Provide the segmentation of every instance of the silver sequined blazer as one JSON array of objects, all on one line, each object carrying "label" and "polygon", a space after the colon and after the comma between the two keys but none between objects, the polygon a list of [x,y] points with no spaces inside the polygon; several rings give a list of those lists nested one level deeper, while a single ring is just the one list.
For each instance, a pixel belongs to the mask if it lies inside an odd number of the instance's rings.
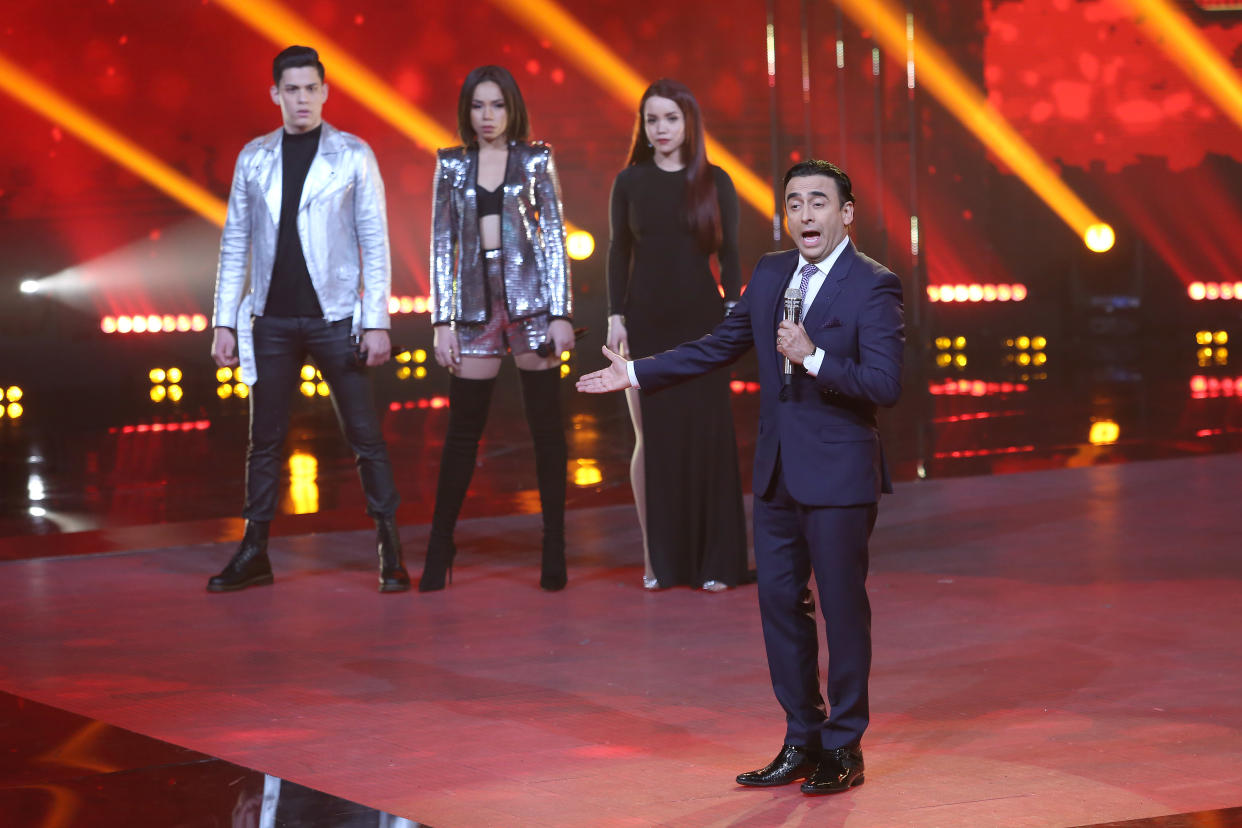
[{"label": "silver sequined blazer", "polygon": [[[364,140],[324,123],[317,152],[306,175],[296,226],[309,274],[326,321],[337,321],[352,316],[361,304],[360,328],[390,328],[388,305],[391,281],[391,264],[384,188],[374,154]],[[237,161],[221,243],[215,293],[213,326],[239,328],[238,312],[248,274],[255,313],[261,315],[267,299],[276,252],[282,200],[282,128],[250,141],[242,150]]]},{"label": "silver sequined blazer", "polygon": [[[558,180],[550,146],[540,142],[510,142],[503,189],[501,230],[508,318],[515,320],[542,314],[567,319],[572,316],[572,290]],[[476,184],[478,154],[476,146],[438,149],[433,191],[431,260],[432,324],[437,325],[457,322],[482,323],[488,320],[489,311],[478,227]]]}]

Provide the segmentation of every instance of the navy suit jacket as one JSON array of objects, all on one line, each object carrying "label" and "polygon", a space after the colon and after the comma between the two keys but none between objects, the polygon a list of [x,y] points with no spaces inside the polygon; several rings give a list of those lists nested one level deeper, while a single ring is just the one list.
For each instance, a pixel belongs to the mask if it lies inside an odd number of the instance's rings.
[{"label": "navy suit jacket", "polygon": [[757,347],[761,401],[759,431],[755,452],[753,492],[762,497],[770,488],[779,458],[786,486],[795,501],[808,506],[847,506],[877,503],[880,493],[892,491],[877,426],[877,406],[894,406],[900,394],[904,343],[902,283],[890,270],[857,251],[851,240],[845,246],[809,308],[803,313],[803,323],[814,344],[826,352],[817,377],[811,377],[799,365],[789,391],[782,395],[783,358],[776,349],[776,328],[783,316],[783,295],[799,259],[797,250],[766,254],[758,263],[739,304],[709,335],[634,363],[635,374],[645,394],[738,360],[752,345]]}]

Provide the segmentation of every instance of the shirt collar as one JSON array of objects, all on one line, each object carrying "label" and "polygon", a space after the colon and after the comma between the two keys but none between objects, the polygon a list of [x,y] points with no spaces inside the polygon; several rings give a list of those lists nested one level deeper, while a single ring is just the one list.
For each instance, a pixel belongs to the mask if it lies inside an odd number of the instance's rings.
[{"label": "shirt collar", "polygon": [[[849,241],[848,233],[828,256],[822,261],[815,265],[821,274],[825,275],[830,271]],[[809,263],[800,252],[796,272],[800,272]]]}]

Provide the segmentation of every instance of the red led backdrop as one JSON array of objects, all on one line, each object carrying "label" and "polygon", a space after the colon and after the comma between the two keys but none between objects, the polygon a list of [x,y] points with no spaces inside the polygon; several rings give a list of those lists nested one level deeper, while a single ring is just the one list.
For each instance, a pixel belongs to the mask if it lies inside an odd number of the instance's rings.
[{"label": "red led backdrop", "polygon": [[[919,213],[920,284],[1025,285],[1031,304],[1060,302],[1067,277],[1100,281],[1102,291],[1126,286],[1141,261],[1146,289],[1184,298],[1190,282],[1234,283],[1239,259],[1240,130],[1139,27],[1122,0],[915,1],[911,4],[917,35],[935,40],[1008,121],[1090,206],[1117,229],[1117,253],[1094,258],[1055,215],[923,90],[908,104],[904,55],[873,57],[874,41],[831,3],[772,2],[776,75],[769,89],[765,2],[639,4],[595,0],[562,6],[642,78],[677,77],[697,91],[712,134],[765,182],[808,153],[840,161],[856,180],[859,246],[911,276],[911,213]],[[7,4],[0,26],[0,54],[223,199],[237,151],[246,140],[279,125],[267,91],[275,45],[211,0],[172,3],[134,0],[91,0],[66,7],[32,1]],[[37,336],[56,316],[47,303],[35,314],[17,296],[18,281],[68,272],[62,300],[96,330],[102,314],[208,313],[217,229],[63,129],[0,92],[0,291],[0,338]],[[601,315],[609,188],[628,146],[635,113],[577,64],[574,45],[531,32],[499,2],[398,4],[371,0],[314,0],[290,7],[445,129],[452,130],[458,84],[470,68],[484,62],[502,62],[518,75],[538,136],[556,147],[568,217],[596,237],[596,254],[575,266],[581,312]],[[330,122],[365,137],[376,150],[387,183],[395,269],[394,293],[425,295],[432,157],[339,87],[325,109]],[[1238,13],[1190,11],[1207,40],[1237,67],[1242,39]],[[748,206],[742,212],[744,268],[773,245],[770,213]]]}]

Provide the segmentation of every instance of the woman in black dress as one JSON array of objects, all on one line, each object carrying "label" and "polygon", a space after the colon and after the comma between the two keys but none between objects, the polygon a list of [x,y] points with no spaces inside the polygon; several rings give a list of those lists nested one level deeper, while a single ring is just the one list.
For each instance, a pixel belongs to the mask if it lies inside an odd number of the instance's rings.
[{"label": "woman in black dress", "polygon": [[[688,88],[674,80],[662,79],[652,84],[642,97],[628,166],[617,175],[611,197],[611,237],[607,272],[609,295],[608,347],[626,356],[639,359],[707,334],[740,296],[741,283],[737,244],[738,200],[730,177],[707,161],[699,106]],[[650,590],[686,584],[714,591],[738,585],[748,573],[746,531],[726,368],[652,395],[626,392],[636,436],[631,478],[645,551],[644,585]],[[709,263],[713,252],[719,261],[723,299]]]}]

